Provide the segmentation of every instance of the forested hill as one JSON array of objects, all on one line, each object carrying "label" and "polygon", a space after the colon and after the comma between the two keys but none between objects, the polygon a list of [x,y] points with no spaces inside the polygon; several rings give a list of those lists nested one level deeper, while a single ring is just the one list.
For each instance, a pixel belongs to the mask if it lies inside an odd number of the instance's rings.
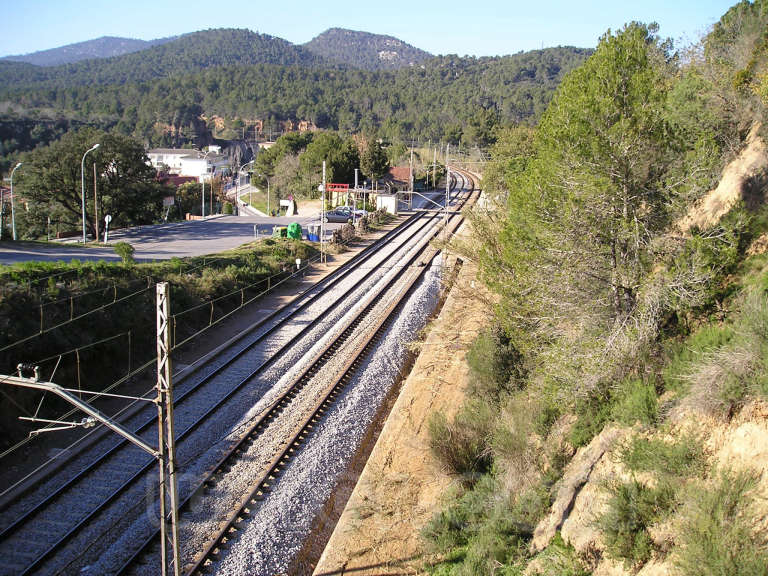
[{"label": "forested hill", "polygon": [[96,39],[71,44],[51,49],[39,51],[30,54],[6,56],[0,60],[6,60],[25,63],[40,66],[55,66],[73,63],[84,60],[113,57],[140,51],[161,44],[174,40],[174,38],[165,38],[147,41],[136,39],[104,36]]},{"label": "forested hill", "polygon": [[258,64],[272,64],[286,66],[298,65],[310,67],[328,65],[324,60],[305,49],[280,38],[239,29],[215,29],[187,34],[169,42],[136,52],[110,58],[87,60],[72,64],[45,68],[11,61],[0,61],[0,84],[7,87],[48,89],[96,84],[109,85],[120,85],[130,82],[145,82],[157,78],[183,75],[221,66],[250,66]]},{"label": "forested hill", "polygon": [[431,54],[390,36],[338,28],[332,28],[319,35],[309,42],[303,45],[306,49],[317,55],[333,61],[359,68],[370,70],[392,70],[421,63],[432,57]]},{"label": "forested hill", "polygon": [[[44,82],[18,84],[0,80],[0,124],[35,118],[63,119],[89,123],[135,137],[153,146],[180,145],[194,141],[200,134],[202,119],[217,117],[235,134],[249,121],[261,119],[269,129],[280,130],[283,121],[309,120],[319,128],[357,132],[380,133],[383,137],[399,139],[422,138],[487,145],[497,124],[523,121],[536,122],[565,74],[580,65],[590,54],[590,50],[562,47],[492,58],[435,57],[418,66],[394,71],[369,71],[347,68],[331,68],[262,64],[214,67],[185,74],[178,72],[148,81],[126,81],[140,76],[150,66],[138,59],[134,74],[124,64],[135,55],[121,57],[119,70],[101,69],[103,83],[109,76],[116,80],[93,90],[85,65],[101,61],[92,61],[71,67],[79,72]],[[14,150],[13,140],[21,142],[26,136],[0,133],[6,154]],[[168,49],[174,42],[141,53]]]}]

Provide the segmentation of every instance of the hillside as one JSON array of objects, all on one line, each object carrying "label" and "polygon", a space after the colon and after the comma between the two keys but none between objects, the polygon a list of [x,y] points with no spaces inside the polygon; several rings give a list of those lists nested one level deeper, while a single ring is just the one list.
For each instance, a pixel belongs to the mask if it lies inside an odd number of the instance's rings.
[{"label": "hillside", "polygon": [[[225,126],[237,131],[251,120],[262,119],[265,130],[281,131],[284,121],[310,120],[319,128],[356,132],[379,130],[386,125],[388,138],[450,139],[453,143],[488,144],[495,124],[515,121],[536,122],[565,74],[581,64],[592,51],[564,46],[495,58],[461,58],[453,56],[431,58],[418,67],[408,67],[395,71],[369,71],[325,64],[317,55],[278,39],[232,30],[201,33],[130,55],[46,69],[16,62],[0,62],[0,141],[18,144],[34,140],[21,132],[20,120],[43,118],[91,123],[131,135],[154,146],[179,145],[194,141],[203,118],[221,117]],[[98,91],[90,89],[95,81],[102,84]]]},{"label": "hillside", "polygon": [[239,29],[216,29],[192,33],[139,52],[108,58],[90,60],[44,68],[7,61],[0,61],[0,83],[7,87],[34,89],[47,89],[73,86],[108,85],[120,85],[194,73],[207,69],[225,66],[252,66],[258,64],[316,66],[324,64],[322,59],[283,39]]},{"label": "hillside", "polygon": [[430,58],[432,55],[391,36],[374,34],[366,32],[337,28],[332,28],[319,35],[309,42],[303,45],[309,51],[328,60],[358,68],[370,70],[393,70],[421,63]]},{"label": "hillside", "polygon": [[115,57],[147,49],[173,40],[173,38],[165,38],[148,41],[136,39],[104,36],[96,39],[71,44],[51,49],[33,52],[28,54],[7,56],[0,59],[46,67],[73,63],[85,60]]},{"label": "hillside", "polygon": [[[764,576],[768,565],[766,442],[768,435],[768,158],[768,1],[736,3],[695,48],[700,57],[679,60],[672,44],[658,35],[658,26],[633,22],[602,37],[593,55],[563,80],[536,128],[516,126],[499,133],[483,172],[483,190],[497,209],[477,212],[471,220],[472,239],[452,245],[451,252],[480,265],[480,277],[495,297],[493,320],[477,335],[466,356],[470,375],[465,400],[454,414],[436,413],[428,420],[430,453],[455,482],[420,533],[426,549],[439,552],[439,563],[418,567],[434,576],[479,576],[487,574],[671,576],[697,574]],[[339,564],[346,569],[362,550],[352,550]],[[387,509],[388,518],[401,518],[410,512]]]}]

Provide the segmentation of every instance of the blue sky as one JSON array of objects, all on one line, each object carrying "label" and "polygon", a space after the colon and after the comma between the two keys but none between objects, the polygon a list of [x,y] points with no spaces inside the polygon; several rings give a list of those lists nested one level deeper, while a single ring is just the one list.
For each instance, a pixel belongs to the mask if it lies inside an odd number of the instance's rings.
[{"label": "blue sky", "polygon": [[209,28],[244,28],[281,37],[295,43],[304,43],[330,27],[340,27],[391,35],[434,54],[500,55],[555,45],[595,46],[599,37],[609,28],[616,29],[628,21],[658,22],[661,36],[689,42],[703,34],[737,0],[652,0],[623,2],[614,0],[585,1],[545,0],[531,1],[473,0],[385,0],[376,2],[364,0],[229,0],[222,2],[195,0],[125,0],[120,2],[100,0],[0,0],[0,56],[33,52],[109,35],[145,39],[166,37]]}]

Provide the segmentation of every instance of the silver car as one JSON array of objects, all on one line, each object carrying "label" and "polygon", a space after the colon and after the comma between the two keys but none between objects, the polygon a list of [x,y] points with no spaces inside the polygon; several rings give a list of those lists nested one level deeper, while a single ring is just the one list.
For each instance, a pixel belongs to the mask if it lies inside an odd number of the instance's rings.
[{"label": "silver car", "polygon": [[350,209],[346,207],[339,207],[335,209],[324,213],[324,221],[332,223],[345,223],[352,222],[353,217]]}]

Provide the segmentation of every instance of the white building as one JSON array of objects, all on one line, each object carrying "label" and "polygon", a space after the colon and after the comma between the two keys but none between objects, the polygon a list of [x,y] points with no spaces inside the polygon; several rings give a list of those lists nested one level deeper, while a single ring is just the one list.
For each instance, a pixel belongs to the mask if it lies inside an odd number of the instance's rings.
[{"label": "white building", "polygon": [[149,150],[147,154],[153,167],[158,170],[166,167],[170,173],[185,176],[195,177],[201,180],[204,174],[208,178],[229,166],[229,160],[227,156],[221,155],[219,146],[210,146],[207,154],[191,149],[167,149],[163,148]]}]

